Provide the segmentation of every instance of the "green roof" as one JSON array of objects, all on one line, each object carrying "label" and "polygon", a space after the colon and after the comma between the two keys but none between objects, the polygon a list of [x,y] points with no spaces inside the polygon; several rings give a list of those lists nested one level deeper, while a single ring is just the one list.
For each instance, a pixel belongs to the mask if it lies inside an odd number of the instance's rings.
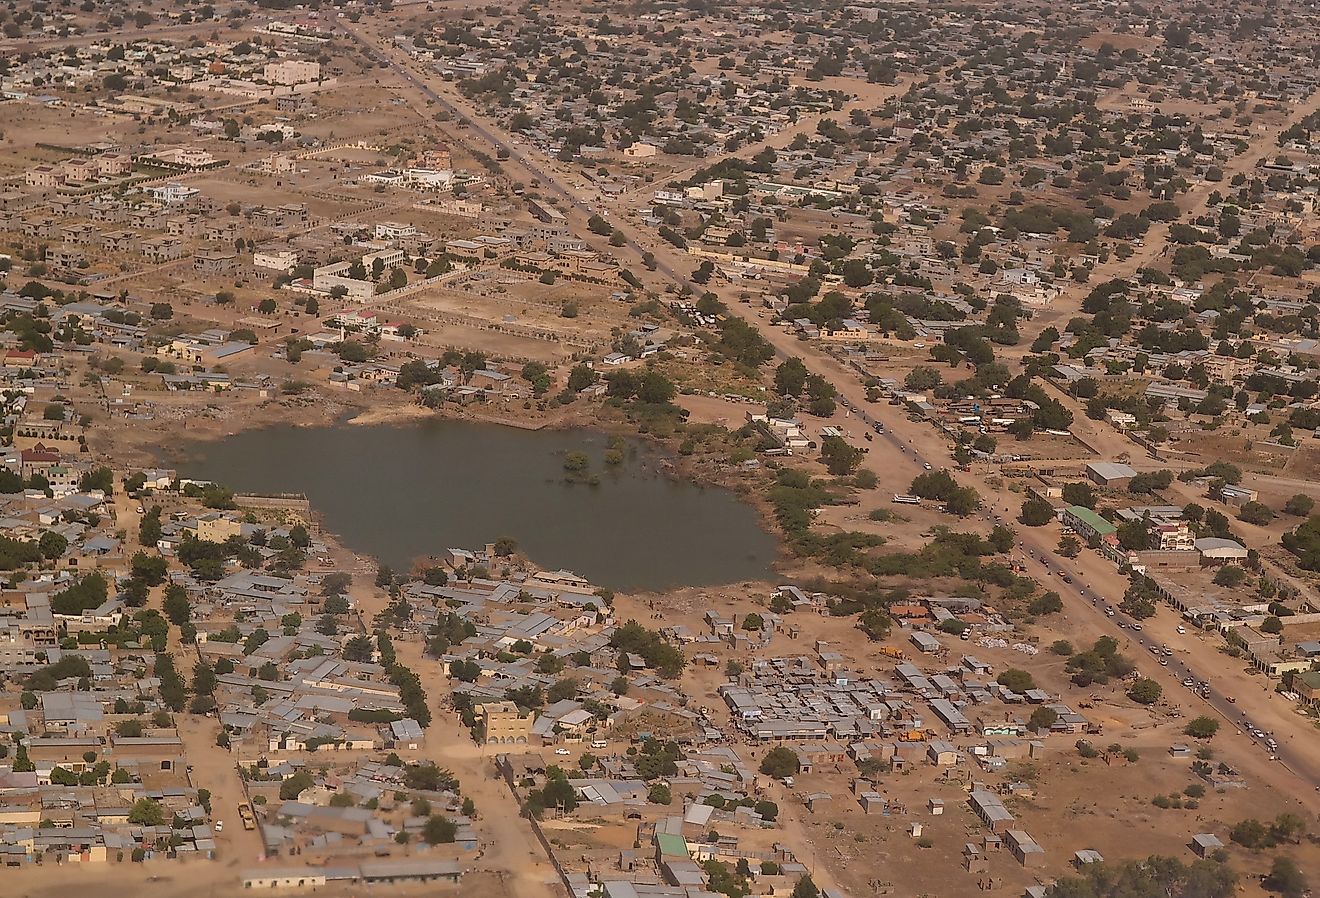
[{"label": "green roof", "polygon": [[661,854],[667,856],[677,856],[688,857],[688,852],[686,840],[682,836],[668,833],[658,833],[655,838]]},{"label": "green roof", "polygon": [[1067,513],[1085,524],[1101,537],[1115,533],[1117,528],[1094,511],[1083,506],[1073,506],[1067,507]]},{"label": "green roof", "polygon": [[1297,672],[1294,676],[1294,684],[1302,683],[1311,691],[1320,690],[1320,672],[1314,671]]}]

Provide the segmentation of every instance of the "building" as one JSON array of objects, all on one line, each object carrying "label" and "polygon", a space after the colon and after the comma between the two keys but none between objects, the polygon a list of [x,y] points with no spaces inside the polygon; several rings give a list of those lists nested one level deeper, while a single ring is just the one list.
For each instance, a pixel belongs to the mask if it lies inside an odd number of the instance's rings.
[{"label": "building", "polygon": [[1248,550],[1239,543],[1231,539],[1212,537],[1204,537],[1194,540],[1194,548],[1199,553],[1202,560],[1209,563],[1222,563],[1232,561],[1244,561],[1248,556]]},{"label": "building", "polygon": [[1005,834],[1005,841],[1010,851],[1023,867],[1031,868],[1043,866],[1045,862],[1045,854],[1043,849],[1029,834],[1022,830],[1008,830]]},{"label": "building", "polygon": [[504,701],[476,705],[474,711],[486,744],[527,744],[535,716],[533,712],[523,712],[513,701]]},{"label": "building", "polygon": [[1190,844],[1194,852],[1200,857],[1206,857],[1215,851],[1223,848],[1224,846],[1221,840],[1216,835],[1205,833],[1194,835]]},{"label": "building", "polygon": [[231,537],[242,535],[242,525],[239,521],[228,518],[218,513],[214,513],[199,517],[196,522],[196,533],[199,540],[219,543],[223,543]]},{"label": "building", "polygon": [[222,275],[234,271],[237,267],[238,261],[236,253],[232,250],[215,248],[200,249],[194,256],[193,269],[201,273],[212,275]]},{"label": "building", "polygon": [[1088,542],[1102,540],[1116,533],[1116,527],[1091,509],[1081,506],[1069,506],[1063,511],[1062,522]]},{"label": "building", "polygon": [[321,68],[319,63],[314,61],[290,60],[282,60],[277,62],[268,63],[264,66],[263,77],[266,82],[279,85],[292,85],[321,80]]},{"label": "building", "polygon": [[1133,468],[1125,464],[1102,462],[1093,462],[1086,465],[1086,476],[1095,483],[1110,488],[1125,488],[1131,480],[1137,473]]},{"label": "building", "polygon": [[291,251],[278,251],[272,250],[254,252],[252,263],[254,267],[278,271],[289,274],[298,266],[298,257],[296,253]]},{"label": "building", "polygon": [[1320,671],[1303,671],[1294,675],[1292,682],[1294,691],[1298,694],[1301,702],[1306,705],[1312,707],[1320,706]]}]

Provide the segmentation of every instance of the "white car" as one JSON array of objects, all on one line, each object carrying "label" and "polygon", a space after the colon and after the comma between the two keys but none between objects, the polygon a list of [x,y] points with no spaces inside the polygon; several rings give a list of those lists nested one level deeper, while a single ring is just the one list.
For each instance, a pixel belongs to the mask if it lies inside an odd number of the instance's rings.
[{"label": "white car", "polygon": [[215,821],[214,829],[217,834],[223,832],[223,827],[224,825],[222,820]]},{"label": "white car", "polygon": [[571,754],[569,750],[565,748],[560,748],[555,750],[555,754],[559,756],[567,756]]}]

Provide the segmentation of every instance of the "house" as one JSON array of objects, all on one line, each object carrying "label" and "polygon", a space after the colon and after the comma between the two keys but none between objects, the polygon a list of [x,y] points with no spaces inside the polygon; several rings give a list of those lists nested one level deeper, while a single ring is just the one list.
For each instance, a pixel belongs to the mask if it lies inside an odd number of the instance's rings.
[{"label": "house", "polygon": [[1192,849],[1198,856],[1203,858],[1224,847],[1222,842],[1216,835],[1205,833],[1193,835],[1190,845]]},{"label": "house", "polygon": [[1297,693],[1301,702],[1309,707],[1320,707],[1320,671],[1304,671],[1296,673],[1293,677],[1293,691]]},{"label": "house", "polygon": [[940,651],[942,647],[939,641],[934,637],[927,633],[920,631],[916,631],[909,636],[909,639],[918,650],[924,653],[934,653]]},{"label": "house", "polygon": [[216,248],[206,248],[198,251],[194,256],[194,269],[200,273],[211,275],[222,275],[232,272],[237,268],[238,260],[236,253],[232,250]]},{"label": "house", "polygon": [[1102,540],[1116,533],[1117,528],[1092,510],[1083,506],[1069,506],[1063,511],[1062,520],[1064,525],[1075,531],[1087,542]]},{"label": "house", "polygon": [[490,745],[509,744],[527,745],[535,717],[534,712],[521,710],[512,700],[479,704],[475,706],[474,710],[483,741]]},{"label": "house", "polygon": [[1133,468],[1125,464],[1102,462],[1087,463],[1085,470],[1086,476],[1095,483],[1102,486],[1118,489],[1125,488],[1131,480],[1137,473]]},{"label": "house", "polygon": [[1006,843],[1010,851],[1023,867],[1029,868],[1043,866],[1045,862],[1045,855],[1044,850],[1029,834],[1022,830],[1008,830],[1005,834]]}]

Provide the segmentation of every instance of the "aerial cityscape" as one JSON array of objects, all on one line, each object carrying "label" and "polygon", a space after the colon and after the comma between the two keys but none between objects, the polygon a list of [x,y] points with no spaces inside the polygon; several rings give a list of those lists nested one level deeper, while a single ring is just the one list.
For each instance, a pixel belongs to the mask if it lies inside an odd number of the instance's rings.
[{"label": "aerial cityscape", "polygon": [[1304,0],[1152,4],[1139,0],[835,3],[584,2],[10,0],[0,18],[0,898],[454,895],[468,898],[1307,898],[1320,881],[1320,11]]}]

